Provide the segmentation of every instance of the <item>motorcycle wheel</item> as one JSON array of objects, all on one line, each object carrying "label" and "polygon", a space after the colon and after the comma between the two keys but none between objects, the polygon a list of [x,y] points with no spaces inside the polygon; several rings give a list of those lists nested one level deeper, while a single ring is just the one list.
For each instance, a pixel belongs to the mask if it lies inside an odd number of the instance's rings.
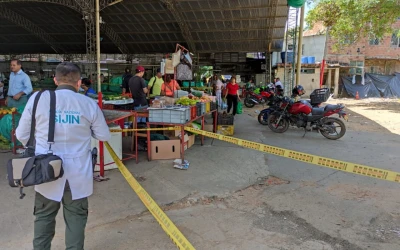
[{"label": "motorcycle wheel", "polygon": [[277,127],[276,124],[278,122],[279,116],[276,116],[271,114],[268,118],[268,126],[271,130],[272,131],[276,133],[283,133],[287,131],[289,127],[289,122],[285,119],[281,119]]},{"label": "motorcycle wheel", "polygon": [[[327,118],[323,120],[322,119],[322,124],[320,128],[319,127],[319,132],[326,138],[331,140],[335,140],[339,139],[344,136],[346,132],[346,128],[344,122],[337,118],[336,118],[330,117],[332,118]],[[340,131],[338,134],[337,130],[340,126]]]},{"label": "motorcycle wheel", "polygon": [[[263,125],[268,125],[268,121],[269,113],[272,111],[263,111],[265,112],[260,112],[258,116],[258,122]],[[267,119],[264,118],[264,116],[267,116]]]},{"label": "motorcycle wheel", "polygon": [[244,103],[246,107],[251,108],[255,106],[255,103],[254,102],[249,99],[251,98],[245,98]]},{"label": "motorcycle wheel", "polygon": [[260,112],[260,114],[258,116],[258,122],[262,125],[268,125],[268,120],[267,122],[264,118],[264,113],[266,112]]}]

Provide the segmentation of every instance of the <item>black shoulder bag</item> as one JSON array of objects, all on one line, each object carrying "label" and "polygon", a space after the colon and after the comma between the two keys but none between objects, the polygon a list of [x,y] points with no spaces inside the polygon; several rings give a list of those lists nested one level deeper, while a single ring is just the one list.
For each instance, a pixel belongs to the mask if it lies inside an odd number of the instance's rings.
[{"label": "black shoulder bag", "polygon": [[56,96],[54,91],[49,91],[50,95],[50,113],[49,124],[48,139],[49,149],[47,154],[37,155],[35,157],[35,148],[34,148],[36,120],[35,116],[38,103],[42,92],[39,92],[35,98],[32,114],[30,138],[27,144],[27,148],[23,158],[12,159],[8,161],[7,169],[9,184],[12,187],[20,187],[20,199],[24,198],[23,188],[25,187],[37,185],[54,181],[62,177],[64,173],[62,165],[62,159],[58,156],[54,155],[51,147],[54,143],[55,121]]}]

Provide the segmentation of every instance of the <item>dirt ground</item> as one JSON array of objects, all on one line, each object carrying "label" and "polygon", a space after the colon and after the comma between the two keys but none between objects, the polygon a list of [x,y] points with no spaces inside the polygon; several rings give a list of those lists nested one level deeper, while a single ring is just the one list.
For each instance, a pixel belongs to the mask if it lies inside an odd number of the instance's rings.
[{"label": "dirt ground", "polygon": [[[346,124],[347,129],[355,131],[375,132],[400,134],[400,100],[394,99],[373,98],[357,100],[344,98],[342,99],[331,99],[325,104],[344,104],[346,108],[345,109],[349,115],[349,120]],[[260,105],[250,109],[245,107],[244,108],[244,113],[252,117],[257,118],[258,114],[264,107]]]},{"label": "dirt ground", "polygon": [[[400,100],[393,99],[370,98],[361,100],[349,99],[332,99],[327,103],[333,104],[337,104],[341,103],[345,105],[348,112],[349,110],[349,122],[346,124],[350,130],[360,130],[370,132],[377,132],[386,133],[388,132],[400,135]],[[376,122],[372,124],[369,120]]]}]

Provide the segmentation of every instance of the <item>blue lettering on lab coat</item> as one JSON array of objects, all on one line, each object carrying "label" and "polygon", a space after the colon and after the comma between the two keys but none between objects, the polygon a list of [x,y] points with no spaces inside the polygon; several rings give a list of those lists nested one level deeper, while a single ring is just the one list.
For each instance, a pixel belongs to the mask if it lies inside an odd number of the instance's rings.
[{"label": "blue lettering on lab coat", "polygon": [[80,115],[71,115],[65,114],[63,115],[59,114],[57,115],[56,116],[56,123],[65,124],[80,124]]}]

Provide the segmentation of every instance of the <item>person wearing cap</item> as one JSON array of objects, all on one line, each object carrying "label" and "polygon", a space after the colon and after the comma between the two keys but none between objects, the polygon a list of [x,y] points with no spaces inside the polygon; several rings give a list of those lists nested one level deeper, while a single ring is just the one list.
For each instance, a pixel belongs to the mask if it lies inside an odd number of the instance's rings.
[{"label": "person wearing cap", "polygon": [[161,94],[162,84],[163,86],[164,81],[162,77],[161,70],[157,68],[157,72],[156,76],[152,77],[149,82],[148,87],[150,91],[149,90],[148,95],[152,98],[156,96],[160,96]]},{"label": "person wearing cap", "polygon": [[[137,66],[136,70],[136,74],[132,77],[130,78],[129,83],[129,88],[131,93],[134,100],[133,107],[134,105],[134,110],[139,110],[144,109],[148,107],[148,104],[146,96],[148,92],[148,90],[145,82],[143,78],[143,76],[145,71],[144,67],[141,66]],[[145,117],[143,121],[139,118],[138,122],[145,122]]]},{"label": "person wearing cap", "polygon": [[123,94],[127,94],[130,93],[129,86],[129,81],[133,75],[131,74],[131,70],[130,68],[126,68],[125,70],[125,74],[122,77],[123,82],[122,83]]}]

